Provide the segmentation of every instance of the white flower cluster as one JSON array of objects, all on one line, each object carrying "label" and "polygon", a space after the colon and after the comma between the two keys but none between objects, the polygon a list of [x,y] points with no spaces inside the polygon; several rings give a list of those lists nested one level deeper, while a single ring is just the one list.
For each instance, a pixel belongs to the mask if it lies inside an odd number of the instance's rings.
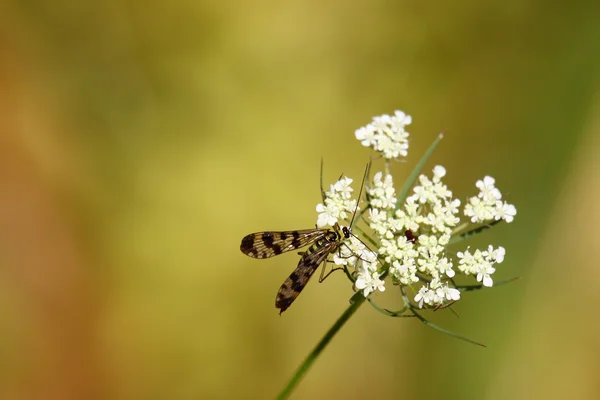
[{"label": "white flower cluster", "polygon": [[409,133],[405,130],[405,126],[411,124],[413,118],[401,111],[395,111],[394,116],[385,115],[374,117],[372,122],[366,126],[358,129],[355,133],[356,138],[361,141],[363,146],[370,147],[379,152],[387,159],[394,159],[400,156],[406,157],[408,148],[408,139]]},{"label": "white flower cluster", "polygon": [[[460,224],[459,216],[461,203],[442,181],[446,174],[446,169],[441,166],[435,166],[431,177],[420,175],[412,193],[399,205],[392,176],[378,171],[366,186],[366,196],[368,203],[368,217],[360,215],[359,220],[366,219],[374,235],[371,242],[376,243],[375,253],[354,235],[346,238],[333,258],[336,264],[354,268],[354,286],[366,297],[376,291],[385,291],[385,283],[382,277],[389,274],[394,284],[405,286],[417,285],[418,290],[414,298],[419,307],[440,307],[459,300],[461,295],[453,280],[457,273],[473,276],[487,288],[493,285],[492,275],[495,271],[495,265],[503,261],[505,254],[504,247],[493,248],[490,244],[487,250],[463,251],[453,255],[447,252],[452,236],[465,231],[469,223]],[[372,123],[357,130],[355,136],[362,144],[382,154],[389,170],[389,160],[407,155],[408,137],[405,127],[411,123],[411,117],[397,110],[393,116],[385,115],[373,118]],[[495,186],[495,180],[487,175],[483,180],[477,181],[478,195],[470,198],[462,211],[471,223],[482,223],[494,220],[512,222],[516,213],[516,208],[502,200],[502,194]],[[317,204],[317,227],[333,226],[340,220],[346,219],[357,210],[357,201],[352,199],[351,179],[343,178],[330,187],[323,204]]]},{"label": "white flower cluster", "polygon": [[325,204],[318,204],[315,210],[319,213],[317,221],[317,227],[333,226],[340,220],[346,219],[349,213],[355,212],[357,204],[356,200],[351,199],[353,190],[350,186],[353,180],[350,178],[345,177],[330,186],[330,188],[326,193]]},{"label": "white flower cluster", "polygon": [[[396,196],[391,175],[387,175],[382,182],[382,173],[375,174],[373,184],[367,189],[370,205],[370,226],[379,237],[381,245],[378,250],[384,261],[390,265],[389,272],[395,281],[403,285],[410,285],[420,281],[418,273],[426,275],[432,279],[426,289],[432,291],[432,295],[428,295],[426,303],[433,301],[443,302],[448,296],[433,296],[436,292],[445,291],[452,294],[452,298],[460,297],[460,293],[454,289],[447,288],[441,283],[444,277],[452,278],[455,274],[451,260],[445,255],[445,246],[449,243],[451,230],[459,221],[457,214],[460,201],[452,198],[452,193],[440,180],[447,174],[443,167],[435,166],[431,180],[423,174],[419,178],[419,184],[413,188],[414,194],[407,198],[404,209],[396,209]],[[420,291],[422,297],[425,292]]]},{"label": "white flower cluster", "polygon": [[[362,290],[365,297],[375,290],[385,291],[384,281],[380,279],[382,273],[378,272],[378,265],[377,254],[371,251],[359,240],[355,236],[351,236],[340,248],[339,255],[337,252],[333,257],[335,265],[349,265],[356,269],[357,275],[355,286],[358,290]],[[342,178],[330,187],[330,190],[326,192],[324,204],[318,204],[316,209],[319,214],[317,222],[317,227],[331,226],[335,225],[339,220],[346,219],[349,213],[357,211],[356,200],[351,199],[351,195],[353,190],[350,186],[352,179],[348,178]]]},{"label": "white flower cluster", "polygon": [[394,187],[393,186],[393,180],[391,175],[387,174],[382,182],[383,173],[378,171],[373,178],[373,186],[367,188],[367,193],[370,198],[370,205],[375,208],[380,209],[394,209],[397,201]]},{"label": "white flower cluster", "polygon": [[498,220],[502,219],[509,223],[513,221],[516,211],[515,206],[502,201],[502,194],[495,186],[495,179],[487,175],[483,180],[476,181],[476,185],[480,192],[478,195],[469,199],[469,203],[465,206],[464,215],[472,218],[470,222],[477,223],[494,220]]},{"label": "white flower cluster", "polygon": [[458,252],[456,256],[460,259],[458,269],[463,273],[469,275],[475,275],[478,282],[482,282],[484,286],[489,287],[493,286],[493,281],[491,276],[495,271],[494,264],[501,263],[504,259],[505,253],[505,249],[501,246],[494,250],[492,245],[490,245],[487,250],[482,251],[477,249],[472,255],[468,249],[464,252]]},{"label": "white flower cluster", "polygon": [[378,272],[378,265],[377,254],[368,249],[362,242],[352,235],[340,249],[340,255],[334,255],[334,263],[337,265],[346,265],[353,266],[357,273],[355,284],[356,289],[362,290],[365,297],[376,290],[385,291],[384,281],[380,279],[382,272]]},{"label": "white flower cluster", "polygon": [[[431,179],[424,175],[420,176],[411,196],[407,197],[403,208],[397,208],[397,199],[391,174],[384,177],[380,171],[374,175],[372,184],[367,187],[367,196],[369,203],[369,224],[378,238],[380,245],[378,249],[379,256],[389,267],[389,273],[396,284],[411,285],[420,282],[424,283],[414,299],[421,307],[425,305],[435,307],[460,299],[460,291],[448,285],[448,280],[456,275],[455,267],[462,274],[476,276],[478,281],[489,287],[494,283],[491,276],[495,271],[494,264],[502,262],[505,252],[503,248],[493,249],[491,245],[487,251],[477,250],[472,254],[468,251],[458,253],[457,260],[445,253],[453,232],[460,222],[459,214],[460,200],[453,198],[453,194],[441,180],[447,173],[443,166],[435,166]],[[494,180],[488,177],[476,183],[481,192],[477,199],[501,199],[501,193],[493,186]],[[503,208],[515,208],[504,203]],[[507,214],[515,215],[515,211]]]},{"label": "white flower cluster", "polygon": [[447,301],[451,303],[460,299],[460,291],[454,288],[449,287],[447,283],[444,285],[440,284],[435,287],[430,284],[421,287],[414,300],[418,303],[419,307],[422,308],[424,304],[434,307],[442,305]]},{"label": "white flower cluster", "polygon": [[417,203],[420,215],[416,215],[416,222],[422,230],[423,225],[427,226],[427,229],[434,233],[450,235],[452,228],[456,226],[461,220],[455,215],[459,213],[460,200],[452,198],[453,194],[441,180],[446,174],[445,168],[441,166],[435,166],[433,170],[433,177],[430,181],[427,176],[423,175],[419,177],[419,184],[413,188],[414,194],[407,199],[407,209],[414,209]]}]

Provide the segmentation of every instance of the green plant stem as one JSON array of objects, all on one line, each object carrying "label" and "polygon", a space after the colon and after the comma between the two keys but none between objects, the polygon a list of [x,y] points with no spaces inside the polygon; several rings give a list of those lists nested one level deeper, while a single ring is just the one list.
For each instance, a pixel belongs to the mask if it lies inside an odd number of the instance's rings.
[{"label": "green plant stem", "polygon": [[278,396],[277,399],[286,399],[291,393],[320,354],[346,322],[364,302],[365,298],[360,290],[359,292],[355,293],[350,300],[350,305],[327,332],[300,366],[285,387]]}]

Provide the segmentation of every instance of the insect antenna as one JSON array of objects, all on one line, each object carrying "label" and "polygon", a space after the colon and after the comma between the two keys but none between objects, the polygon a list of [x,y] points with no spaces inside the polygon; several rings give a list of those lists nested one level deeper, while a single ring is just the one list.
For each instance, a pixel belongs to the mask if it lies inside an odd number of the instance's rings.
[{"label": "insect antenna", "polygon": [[[371,253],[378,254],[370,248],[363,240],[356,235],[351,232],[351,229],[355,219],[358,209],[359,204],[362,194],[363,189],[366,181],[367,176],[369,175],[372,163],[372,158],[366,166],[365,171],[359,192],[359,194],[355,211],[351,220],[348,228],[344,227],[342,229],[347,238],[350,236],[352,236],[362,243],[366,247],[364,248],[368,249]],[[356,257],[364,262],[367,261],[358,256]],[[381,260],[377,260],[381,263]],[[362,216],[362,210],[361,213]]]},{"label": "insect antenna", "polygon": [[[325,190],[323,188],[323,177],[324,165],[323,158],[321,158],[320,173],[320,190],[323,202],[323,204],[325,204],[326,196],[327,198]],[[343,173],[339,176],[338,181],[341,180],[344,174]]]},{"label": "insect antenna", "polygon": [[326,195],[324,190],[323,187],[323,177],[324,163],[323,158],[321,158],[320,173],[320,190],[323,202],[324,205],[325,203]]},{"label": "insect antenna", "polygon": [[362,181],[358,196],[357,201],[356,207],[349,225],[349,229],[351,229],[353,225],[356,214],[357,213],[359,204],[361,199],[362,193],[366,179],[370,170],[371,164],[371,160],[370,160],[366,167]]},{"label": "insect antenna", "polygon": [[[351,220],[349,225],[341,227],[341,231],[346,239],[349,239],[351,236],[355,238],[360,242],[372,253],[376,254],[363,240],[356,235],[351,232],[358,210],[363,191],[367,176],[369,175],[372,159],[366,166],[360,188],[356,206]],[[367,260],[363,259],[360,255],[355,254],[354,256],[366,263]],[[336,268],[329,272],[325,277],[326,277],[332,272],[338,269],[346,269],[344,268]],[[346,246],[350,251],[350,249],[346,243],[342,242],[340,246]],[[338,247],[339,252],[340,247]]]}]

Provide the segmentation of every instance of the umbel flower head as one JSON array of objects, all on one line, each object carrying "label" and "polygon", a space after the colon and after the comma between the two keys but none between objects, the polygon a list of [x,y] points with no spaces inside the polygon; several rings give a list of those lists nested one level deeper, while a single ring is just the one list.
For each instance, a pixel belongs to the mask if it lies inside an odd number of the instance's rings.
[{"label": "umbel flower head", "polygon": [[[322,202],[315,207],[318,214],[315,244],[304,253],[298,267],[279,289],[276,305],[283,311],[288,307],[318,266],[332,253],[334,263],[347,274],[355,290],[348,307],[308,356],[277,398],[286,398],[317,357],[360,305],[367,302],[376,310],[386,315],[396,317],[415,317],[432,328],[465,341],[483,346],[479,343],[436,326],[421,315],[421,309],[439,309],[449,307],[460,299],[464,291],[490,287],[504,282],[493,281],[497,266],[503,262],[507,251],[503,247],[490,244],[484,249],[473,249],[461,241],[503,222],[512,223],[516,214],[516,208],[504,200],[494,178],[486,175],[475,183],[476,192],[463,204],[448,187],[444,181],[447,171],[442,165],[435,166],[430,173],[422,174],[421,169],[443,137],[439,135],[398,190],[391,172],[391,162],[407,156],[409,148],[407,127],[413,119],[403,112],[397,111],[392,115],[375,116],[371,123],[356,130],[355,135],[362,145],[370,148],[378,154],[382,167],[371,172],[372,162],[368,165],[358,197],[353,198],[352,179],[344,176],[324,191],[321,178]],[[262,232],[245,236],[240,247],[248,255],[263,258],[297,248],[300,243],[298,232]],[[378,292],[399,289],[404,305],[397,312],[378,306],[372,298]],[[283,248],[273,242],[276,235],[283,241],[289,237],[295,238]],[[262,245],[260,253],[254,245],[256,241]],[[473,281],[467,285],[460,282],[465,279]],[[339,228],[344,221],[350,225]],[[332,227],[333,231],[322,228]]]},{"label": "umbel flower head", "polygon": [[435,166],[430,174],[417,174],[409,193],[399,195],[390,172],[390,162],[406,156],[408,151],[408,133],[405,129],[412,121],[411,117],[398,110],[393,116],[385,115],[373,118],[371,123],[357,130],[355,135],[362,145],[372,148],[384,159],[384,169],[374,173],[366,182],[366,202],[362,210],[356,206],[361,199],[352,199],[352,179],[345,177],[330,186],[322,204],[317,204],[317,227],[333,226],[339,222],[351,220],[356,212],[355,222],[362,221],[364,226],[359,228],[364,240],[354,235],[347,239],[333,259],[335,263],[345,269],[353,280],[354,287],[366,297],[377,291],[384,291],[389,284],[399,286],[404,297],[410,300],[408,307],[435,308],[446,306],[461,299],[461,291],[468,287],[455,284],[460,276],[471,278],[482,287],[491,287],[494,283],[493,276],[497,265],[503,262],[506,252],[503,247],[490,244],[484,249],[458,248],[458,242],[500,222],[513,222],[517,208],[503,200],[494,178],[486,176],[475,183],[476,193],[463,205],[443,181],[447,171],[442,165]]}]

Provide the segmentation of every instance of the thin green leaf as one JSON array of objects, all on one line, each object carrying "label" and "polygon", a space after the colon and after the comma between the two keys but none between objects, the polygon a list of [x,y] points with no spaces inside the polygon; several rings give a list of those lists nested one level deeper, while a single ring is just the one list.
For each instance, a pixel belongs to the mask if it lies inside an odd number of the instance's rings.
[{"label": "thin green leaf", "polygon": [[363,238],[367,240],[370,244],[376,247],[378,247],[378,243],[376,242],[362,230],[359,226],[354,226],[356,227],[352,228],[362,235]]},{"label": "thin green leaf", "polygon": [[394,317],[414,317],[414,315],[408,315],[402,314],[410,307],[406,306],[398,311],[391,311],[384,308],[379,307],[374,301],[369,298],[368,297],[369,304],[375,309],[379,312],[387,316]]},{"label": "thin green leaf", "polygon": [[[463,292],[472,291],[478,290],[484,288],[483,284],[478,284],[474,285],[455,285],[455,288]],[[506,284],[520,279],[520,277],[514,277],[509,279],[501,281],[495,282],[493,286],[494,287]]]},{"label": "thin green leaf", "polygon": [[480,233],[486,230],[491,228],[504,220],[495,220],[490,223],[473,229],[459,235],[456,235],[451,238],[448,245],[452,245],[462,241],[470,237]]},{"label": "thin green leaf", "polygon": [[419,175],[425,164],[431,156],[437,146],[443,137],[443,133],[440,133],[433,143],[427,150],[417,164],[404,184],[398,196],[396,206],[396,211],[403,205],[406,198],[410,189]]},{"label": "thin green leaf", "polygon": [[448,335],[463,341],[483,347],[488,347],[483,344],[463,336],[447,330],[440,327],[434,324],[427,320],[418,313],[411,306],[410,310],[418,319],[426,325],[440,332]]}]

